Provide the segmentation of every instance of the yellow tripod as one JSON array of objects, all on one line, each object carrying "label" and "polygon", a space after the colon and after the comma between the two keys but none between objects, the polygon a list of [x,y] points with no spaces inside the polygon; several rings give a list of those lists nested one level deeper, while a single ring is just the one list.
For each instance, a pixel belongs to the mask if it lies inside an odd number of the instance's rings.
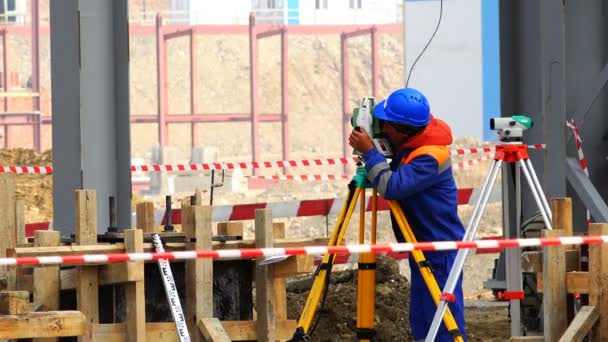
[{"label": "yellow tripod", "polygon": [[[372,341],[375,334],[374,326],[375,306],[375,255],[371,253],[359,254],[359,261],[357,303],[357,339],[361,341]],[[342,243],[347,228],[357,203],[357,199],[360,198],[360,218],[359,243],[364,244],[365,216],[366,209],[365,188],[372,188],[371,184],[367,180],[367,174],[364,167],[358,166],[356,175],[348,186],[349,192],[338,218],[329,241],[328,246],[336,246]],[[322,296],[326,296],[329,285],[329,278],[334,261],[336,255],[328,254],[323,257],[321,263],[315,271],[315,278],[305,305],[298,321],[298,327],[290,341],[308,341],[314,330],[311,326]],[[436,305],[440,302],[441,291],[429,265],[421,251],[412,251],[412,256],[419,267],[424,280]],[[416,239],[398,203],[394,200],[388,200],[390,209],[394,216],[406,241],[410,243],[417,243]],[[463,339],[451,311],[447,308],[443,321],[447,329],[452,335],[455,341],[462,342]],[[373,188],[372,199],[371,243],[376,244],[377,202],[377,191]]]}]

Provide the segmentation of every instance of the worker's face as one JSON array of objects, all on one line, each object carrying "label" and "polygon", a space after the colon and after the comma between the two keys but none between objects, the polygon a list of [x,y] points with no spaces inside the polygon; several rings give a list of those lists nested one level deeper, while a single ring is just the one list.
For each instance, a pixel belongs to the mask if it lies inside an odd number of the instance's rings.
[{"label": "worker's face", "polygon": [[384,121],[381,124],[382,132],[389,142],[393,150],[396,151],[406,142],[409,136],[396,129],[390,122]]}]

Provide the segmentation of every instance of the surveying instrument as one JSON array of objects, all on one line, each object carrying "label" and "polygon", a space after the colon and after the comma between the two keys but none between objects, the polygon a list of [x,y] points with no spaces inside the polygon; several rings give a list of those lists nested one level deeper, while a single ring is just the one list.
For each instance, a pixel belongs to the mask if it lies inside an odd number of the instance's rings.
[{"label": "surveying instrument", "polygon": [[[359,244],[365,244],[365,235],[366,189],[372,188],[371,244],[376,244],[377,203],[378,193],[367,179],[367,173],[361,153],[354,150],[354,154],[359,156],[355,175],[348,186],[348,196],[341,210],[328,244],[330,246],[341,245],[351,218],[357,204],[357,199],[360,199]],[[374,253],[361,253],[358,259],[357,321],[356,338],[360,341],[373,341],[375,334],[374,326],[375,308],[375,278],[376,258]],[[326,254],[314,273],[314,280],[306,302],[297,324],[297,329],[290,341],[309,341],[319,321],[319,316],[313,327],[313,319],[318,307],[322,309],[329,288],[331,271],[336,257],[334,254]],[[389,143],[381,137],[381,130],[379,120],[373,115],[374,97],[364,97],[360,107],[354,109],[351,123],[355,129],[362,127],[370,134],[375,147],[387,157],[392,157],[392,152]],[[410,251],[419,268],[424,280],[436,304],[439,305],[441,293],[437,282],[423,253],[418,250]],[[397,201],[393,200],[387,200],[391,211],[407,243],[417,243],[416,239],[408,222]],[[463,342],[462,337],[452,313],[447,309],[442,317],[443,322],[455,341]]]},{"label": "surveying instrument", "polygon": [[[463,240],[470,241],[475,238],[482,215],[486,207],[491,192],[498,174],[504,163],[514,164],[515,168],[515,183],[517,202],[521,200],[519,170],[522,170],[541,214],[547,229],[551,229],[552,214],[546,198],[543,192],[531,162],[528,156],[528,146],[523,143],[523,132],[527,129],[532,127],[533,123],[530,118],[523,116],[511,116],[513,117],[495,118],[490,119],[490,128],[497,131],[499,138],[499,142],[496,146],[495,154],[487,176],[466,230]],[[442,293],[442,298],[435,315],[429,331],[424,342],[434,342],[443,316],[459,278],[470,249],[460,249],[458,252]],[[512,291],[515,299],[523,299],[523,294]]]}]

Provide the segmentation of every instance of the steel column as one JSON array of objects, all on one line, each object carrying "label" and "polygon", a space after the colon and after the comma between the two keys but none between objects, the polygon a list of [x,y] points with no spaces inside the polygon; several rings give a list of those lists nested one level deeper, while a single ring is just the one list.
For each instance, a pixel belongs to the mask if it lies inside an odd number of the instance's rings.
[{"label": "steel column", "polygon": [[543,187],[547,193],[547,197],[559,197],[566,196],[566,172],[565,167],[566,149],[565,142],[567,129],[565,125],[566,116],[565,41],[565,13],[563,0],[540,0],[541,7],[539,20],[540,32],[541,54],[541,114],[544,121],[541,121],[543,132],[542,141],[547,144],[546,157],[544,161],[545,169]]},{"label": "steel column", "polygon": [[[341,37],[341,56],[342,78],[341,82],[342,94],[342,110],[343,116],[342,120],[343,132],[343,156],[347,156],[351,153],[349,146],[348,139],[350,132],[349,123],[352,114],[349,111],[349,102],[350,96],[349,86],[348,40],[346,34],[342,32]],[[346,174],[348,171],[348,165],[344,165],[344,170]]]},{"label": "steel column", "polygon": [[158,116],[158,139],[160,147],[166,146],[169,143],[168,138],[167,115],[168,111],[167,94],[167,89],[168,85],[167,83],[166,44],[163,29],[163,19],[160,14],[156,16],[156,44],[157,66],[157,94]]},{"label": "steel column", "polygon": [[53,178],[54,228],[65,236],[74,232],[74,190],[87,188],[97,190],[97,219],[99,232],[105,232],[109,224],[109,196],[116,197],[118,226],[122,228],[131,227],[131,193],[130,148],[128,54],[128,24],[127,1],[70,0],[70,1],[50,1],[51,39],[51,74],[53,102]]},{"label": "steel column", "polygon": [[[3,88],[5,92],[8,92],[10,88],[9,83],[9,79],[8,72],[9,74],[8,61],[8,32],[6,28],[2,30],[2,45],[3,75]],[[8,103],[9,99],[6,95],[3,100],[4,106],[4,111],[7,112],[8,110]],[[6,133],[5,134],[5,140],[6,138]],[[6,132],[6,127],[4,131]],[[5,143],[5,147],[7,146]]]},{"label": "steel column", "polygon": [[379,43],[378,30],[376,26],[371,27],[371,46],[372,68],[372,93],[376,100],[379,96]]},{"label": "steel column", "polygon": [[252,12],[249,17],[249,45],[250,79],[250,99],[251,121],[251,131],[252,153],[252,161],[256,161],[260,160],[259,131],[259,116],[258,71],[258,51],[257,32],[255,18],[255,14]]},{"label": "steel column", "polygon": [[[32,91],[39,94],[36,96],[32,97],[33,112],[40,112],[40,74],[39,51],[39,38],[40,34],[39,29],[39,0],[30,0],[31,10],[31,28],[32,32],[31,45],[32,73],[31,71],[31,85]],[[40,120],[37,120],[33,126],[34,134],[34,139],[33,143],[35,151],[39,152],[41,148],[40,143]]]},{"label": "steel column", "polygon": [[290,142],[288,121],[289,111],[289,100],[288,93],[289,95],[288,78],[289,63],[288,46],[288,37],[287,26],[284,26],[281,31],[281,104],[282,146],[283,150],[282,151],[283,160],[289,160],[289,150]]},{"label": "steel column", "polygon": [[[190,55],[190,113],[193,117],[198,111],[198,89],[196,79],[196,77],[198,74],[196,51],[197,46],[195,33],[192,28],[189,35]],[[197,125],[194,121],[191,124],[191,146],[195,147],[197,143],[196,134],[196,129]]]}]

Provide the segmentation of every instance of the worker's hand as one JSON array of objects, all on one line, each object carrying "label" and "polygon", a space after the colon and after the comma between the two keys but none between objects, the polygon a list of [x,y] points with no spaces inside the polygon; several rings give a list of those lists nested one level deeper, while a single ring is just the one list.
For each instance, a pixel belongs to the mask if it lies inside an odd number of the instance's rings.
[{"label": "worker's hand", "polygon": [[374,148],[373,143],[371,138],[368,134],[364,129],[360,127],[360,131],[353,129],[349,137],[349,145],[357,151],[362,152],[360,153],[365,153],[369,151]]}]

